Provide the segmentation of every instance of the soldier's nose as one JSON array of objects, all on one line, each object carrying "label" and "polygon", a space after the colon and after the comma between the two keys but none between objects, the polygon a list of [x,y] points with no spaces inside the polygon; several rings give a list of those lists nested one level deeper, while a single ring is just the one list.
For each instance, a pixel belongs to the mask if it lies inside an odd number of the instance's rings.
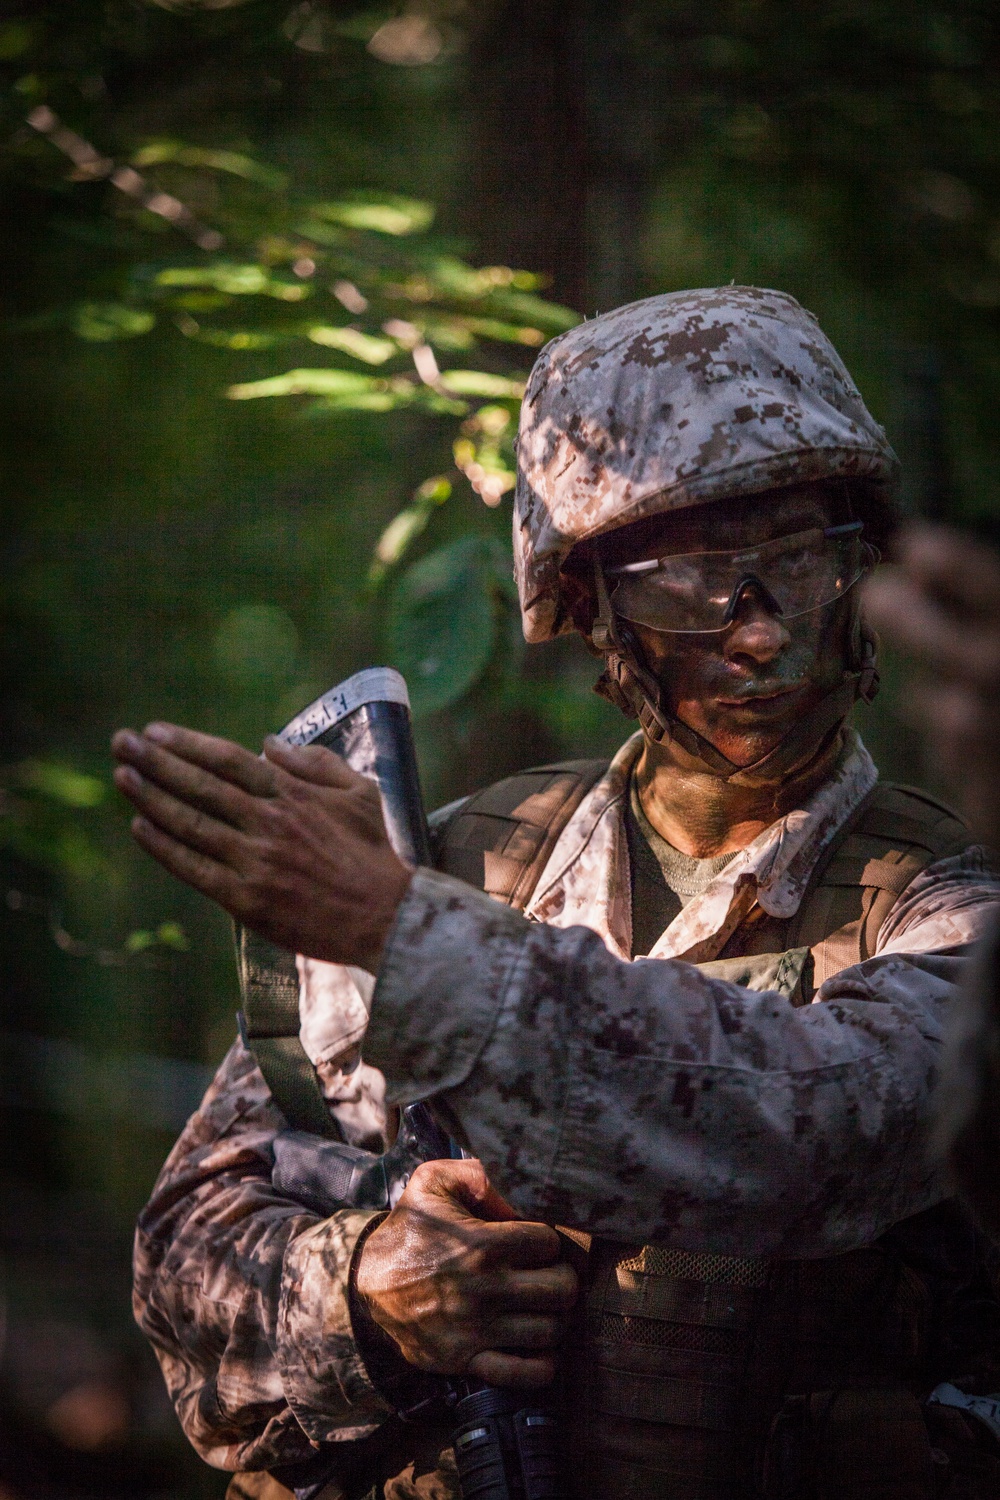
[{"label": "soldier's nose", "polygon": [[791,641],[791,634],[781,618],[764,608],[759,602],[744,599],[739,608],[736,619],[726,639],[725,650],[726,657],[746,657],[759,664],[765,664],[775,658],[788,647]]}]

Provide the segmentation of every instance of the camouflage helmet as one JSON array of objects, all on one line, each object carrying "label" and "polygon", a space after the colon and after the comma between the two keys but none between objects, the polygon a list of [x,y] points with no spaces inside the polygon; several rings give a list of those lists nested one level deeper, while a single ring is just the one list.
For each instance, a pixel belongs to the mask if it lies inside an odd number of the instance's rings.
[{"label": "camouflage helmet", "polygon": [[653,296],[583,323],[546,345],[534,366],[521,410],[514,515],[515,570],[526,640],[537,643],[572,628],[562,570],[573,548],[641,518],[806,481],[842,479],[864,488],[884,516],[891,508],[899,465],[882,428],[873,420],[848,372],[814,317],[788,294],[751,287],[728,286]]}]

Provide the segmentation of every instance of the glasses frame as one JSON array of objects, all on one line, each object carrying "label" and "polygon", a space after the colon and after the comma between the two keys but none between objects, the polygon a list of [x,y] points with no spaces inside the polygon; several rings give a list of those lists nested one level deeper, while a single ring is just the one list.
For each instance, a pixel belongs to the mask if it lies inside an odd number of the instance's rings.
[{"label": "glasses frame", "polygon": [[[753,588],[770,614],[785,620],[794,619],[840,601],[878,563],[880,555],[877,548],[866,541],[863,546],[859,571],[838,595],[787,615],[766,584],[756,573],[748,572],[733,587],[723,615],[723,624],[715,627],[685,628],[645,625],[648,628],[671,634],[721,634],[730,627],[743,596],[748,588]],[[689,553],[671,554],[604,569],[606,576],[616,582],[610,593],[610,607],[614,610],[614,591],[621,576],[641,576],[657,570],[663,562],[740,555],[735,549],[716,549]],[[863,521],[853,521],[822,528],[815,527],[760,543],[760,548],[821,530],[825,541],[848,536],[862,537],[864,526]]]}]

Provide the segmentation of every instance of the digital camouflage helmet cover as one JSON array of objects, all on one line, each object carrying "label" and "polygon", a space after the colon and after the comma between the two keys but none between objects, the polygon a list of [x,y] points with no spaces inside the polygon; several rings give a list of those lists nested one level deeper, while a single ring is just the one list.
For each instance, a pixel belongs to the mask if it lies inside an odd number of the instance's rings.
[{"label": "digital camouflage helmet cover", "polygon": [[546,345],[533,368],[521,410],[514,515],[514,556],[525,638],[536,643],[572,628],[561,595],[561,573],[569,553],[579,545],[639,519],[716,500],[754,494],[793,483],[836,479],[867,482],[874,504],[890,508],[899,465],[882,428],[873,420],[846,368],[815,319],[789,294],[750,287],[731,286],[667,294],[645,299],[583,323]]},{"label": "digital camouflage helmet cover", "polygon": [[[581,626],[571,558],[597,539],[639,520],[725,499],[732,500],[807,482],[843,481],[872,540],[878,540],[894,517],[899,462],[837,353],[813,316],[788,294],[752,287],[730,286],[657,295],[585,322],[548,344],[535,364],[521,408],[514,515],[514,556],[524,635],[535,643]],[[875,686],[874,647],[857,629],[842,683],[785,745],[754,767],[736,768],[711,745],[672,718],[634,656],[622,646],[606,608],[606,594],[592,638],[609,659],[602,691],[638,717],[652,739],[676,738],[716,773],[748,780],[772,776],[795,761],[806,740],[839,723],[859,693],[870,696]]]}]

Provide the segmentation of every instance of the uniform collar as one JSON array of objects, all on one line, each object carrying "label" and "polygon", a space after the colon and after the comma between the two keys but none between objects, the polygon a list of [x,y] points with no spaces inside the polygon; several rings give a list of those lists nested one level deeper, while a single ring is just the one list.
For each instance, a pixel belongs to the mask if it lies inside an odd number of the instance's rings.
[{"label": "uniform collar", "polygon": [[[829,776],[804,804],[775,821],[729,863],[704,892],[689,903],[663,932],[648,956],[703,961],[715,956],[755,903],[773,918],[787,919],[797,911],[814,868],[834,837],[875,785],[878,771],[855,731],[848,728],[840,757]],[[642,749],[643,735],[637,732],[621,747],[605,773],[582,802],[557,841],[525,912],[530,918],[561,927],[585,925],[598,933],[612,952],[625,959],[631,955],[631,891],[625,813],[629,777]]]}]

